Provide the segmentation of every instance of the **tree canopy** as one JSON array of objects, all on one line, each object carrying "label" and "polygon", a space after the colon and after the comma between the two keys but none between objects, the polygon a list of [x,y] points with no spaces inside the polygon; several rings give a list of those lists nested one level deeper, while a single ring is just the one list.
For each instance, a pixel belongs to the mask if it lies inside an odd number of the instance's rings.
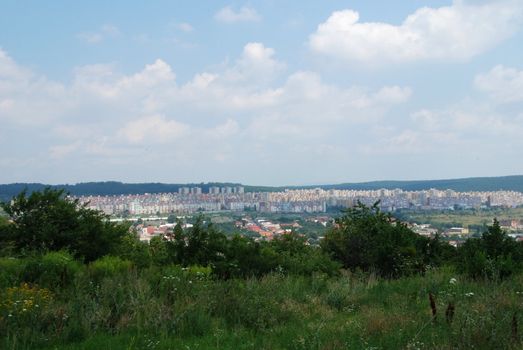
[{"label": "tree canopy", "polygon": [[66,249],[70,251],[78,258],[88,261],[92,261],[104,255],[112,253],[121,242],[121,238],[129,231],[125,225],[117,225],[109,222],[106,216],[100,212],[92,210],[81,204],[76,200],[69,200],[63,190],[55,190],[47,188],[42,191],[32,192],[29,196],[24,190],[10,202],[0,204],[2,208],[9,217],[12,223],[3,227],[0,232],[0,242],[12,246],[16,252],[42,251],[55,251]]},{"label": "tree canopy", "polygon": [[431,242],[417,235],[404,224],[394,221],[391,215],[380,210],[378,202],[369,207],[359,202],[355,207],[346,210],[344,215],[336,220],[334,227],[328,232],[321,244],[322,248],[334,258],[342,263],[345,268],[353,269],[360,269],[366,271],[372,270],[383,276],[392,277],[423,271],[426,264],[431,264],[429,253],[432,245],[439,244],[439,242]]}]

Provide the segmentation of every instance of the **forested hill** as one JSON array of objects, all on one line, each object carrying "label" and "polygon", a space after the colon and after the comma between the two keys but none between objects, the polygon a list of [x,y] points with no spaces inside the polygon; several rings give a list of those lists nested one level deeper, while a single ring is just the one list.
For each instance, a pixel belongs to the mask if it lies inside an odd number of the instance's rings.
[{"label": "forested hill", "polygon": [[177,192],[180,187],[200,187],[204,193],[208,191],[209,187],[216,186],[222,187],[225,186],[237,186],[240,184],[232,183],[206,183],[176,184],[154,183],[126,183],[110,181],[108,182],[91,182],[74,184],[54,185],[49,185],[38,183],[26,183],[0,184],[0,200],[4,200],[9,199],[16,195],[25,189],[29,192],[38,191],[48,187],[59,189],[63,189],[73,195],[110,195],[133,194],[156,193],[162,193]]},{"label": "forested hill", "polygon": [[433,188],[442,190],[449,189],[461,192],[472,191],[488,191],[507,190],[523,192],[523,175],[517,175],[513,176],[493,177],[480,177],[456,179],[432,180],[404,181],[377,181],[357,183],[347,183],[334,185],[314,186],[309,187],[320,187],[326,189],[348,189],[361,190],[366,189],[370,190],[377,189],[394,189],[398,188],[408,191],[424,190]]},{"label": "forested hill", "polygon": [[[255,186],[244,185],[246,191],[278,191],[287,188],[295,189],[306,188],[340,189],[369,190],[385,188],[390,189],[398,188],[410,191],[429,189],[452,189],[458,191],[485,191],[510,190],[523,192],[523,175],[515,176],[466,178],[460,179],[405,181],[377,181],[357,183],[348,183],[329,185],[294,186],[283,187]],[[151,183],[136,183],[130,184],[112,181],[110,182],[92,182],[49,186],[53,188],[62,188],[73,195],[110,195],[156,193],[177,192],[180,187],[201,187],[205,194],[211,186],[238,186],[238,183],[201,183],[179,184]],[[16,183],[0,185],[0,200],[8,200],[25,189],[29,192],[40,190],[50,185],[38,183]]]}]

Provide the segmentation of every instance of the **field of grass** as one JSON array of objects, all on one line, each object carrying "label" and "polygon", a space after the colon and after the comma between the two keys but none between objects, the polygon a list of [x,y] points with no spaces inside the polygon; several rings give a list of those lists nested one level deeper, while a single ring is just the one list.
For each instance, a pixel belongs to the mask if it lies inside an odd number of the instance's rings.
[{"label": "field of grass", "polygon": [[[392,280],[380,279],[371,274],[345,273],[338,277],[314,276],[288,276],[276,273],[257,279],[218,281],[200,273],[194,274],[175,268],[152,268],[137,272],[133,270],[98,279],[80,271],[67,288],[36,289],[26,286],[22,296],[4,295],[0,324],[3,337],[0,341],[1,349],[312,349],[520,349],[522,345],[519,330],[523,317],[523,275],[517,275],[503,282],[471,281],[457,275],[450,269],[432,270],[425,275]],[[29,292],[34,298],[42,290],[48,291],[49,300],[38,308],[28,306],[24,312],[14,305],[17,297],[22,305]],[[434,296],[436,317],[432,316],[429,294]],[[11,317],[4,312],[9,306]],[[454,306],[454,311],[449,311],[449,304]]]},{"label": "field of grass", "polygon": [[409,211],[401,212],[406,220],[418,223],[430,223],[437,227],[449,227],[453,225],[464,227],[474,226],[478,227],[492,224],[494,217],[501,221],[502,220],[510,220],[514,219],[519,220],[523,220],[523,208],[506,208],[502,209],[478,210],[441,211]]}]

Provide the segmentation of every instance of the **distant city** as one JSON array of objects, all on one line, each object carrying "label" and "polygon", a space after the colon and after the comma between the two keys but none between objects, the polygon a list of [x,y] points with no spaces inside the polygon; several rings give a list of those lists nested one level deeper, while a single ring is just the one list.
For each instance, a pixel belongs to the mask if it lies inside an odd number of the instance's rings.
[{"label": "distant city", "polygon": [[74,197],[92,209],[99,210],[107,214],[116,216],[129,215],[148,215],[176,213],[185,214],[200,212],[235,211],[249,211],[273,213],[320,213],[325,212],[330,208],[345,208],[354,206],[358,201],[367,205],[372,205],[378,201],[382,210],[393,211],[399,209],[417,209],[421,210],[442,209],[456,209],[502,207],[515,207],[523,205],[523,193],[514,191],[489,191],[459,192],[452,190],[439,190],[435,189],[415,191],[407,191],[400,189],[358,190],[338,190],[334,189],[326,190],[320,188],[310,189],[296,189],[273,192],[246,192],[244,186],[227,186],[223,187],[211,186],[205,194],[201,187],[180,187],[176,193],[167,193],[97,196],[80,196]]}]

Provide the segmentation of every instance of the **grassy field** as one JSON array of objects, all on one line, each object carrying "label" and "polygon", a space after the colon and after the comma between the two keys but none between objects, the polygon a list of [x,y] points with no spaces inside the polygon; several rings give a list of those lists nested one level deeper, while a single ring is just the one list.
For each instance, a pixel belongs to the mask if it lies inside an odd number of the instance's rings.
[{"label": "grassy field", "polygon": [[501,220],[523,220],[523,208],[505,208],[503,209],[479,210],[442,211],[408,211],[402,212],[404,219],[418,223],[430,223],[437,227],[446,227],[454,225],[463,227],[476,226],[482,226],[491,225],[494,218]]},{"label": "grassy field", "polygon": [[[178,274],[169,269],[122,273],[95,282],[80,273],[67,290],[49,290],[51,300],[39,310],[33,308],[8,317],[4,313],[0,322],[4,336],[0,343],[1,349],[314,349],[520,349],[522,345],[519,330],[523,317],[523,275],[518,275],[504,282],[471,281],[458,276],[450,269],[433,270],[424,275],[393,280],[378,279],[374,275],[346,273],[339,277],[316,275],[309,277],[272,274],[259,279],[217,281],[201,275]],[[436,317],[432,316],[429,293],[434,296]],[[444,315],[450,304],[454,306],[453,317]],[[3,295],[4,305],[10,300]]]}]

